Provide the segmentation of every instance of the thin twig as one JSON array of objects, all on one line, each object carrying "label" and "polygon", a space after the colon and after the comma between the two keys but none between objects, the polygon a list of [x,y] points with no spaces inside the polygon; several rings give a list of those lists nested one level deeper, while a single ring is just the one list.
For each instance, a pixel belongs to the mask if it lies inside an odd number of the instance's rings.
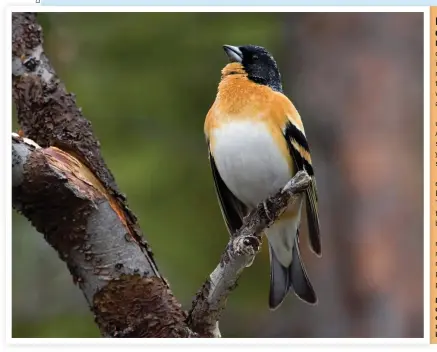
[{"label": "thin twig", "polygon": [[220,337],[218,323],[222,312],[226,305],[227,298],[234,289],[243,270],[252,263],[261,246],[263,231],[272,225],[288,206],[292,202],[308,187],[311,181],[309,175],[304,171],[300,171],[289,181],[285,187],[276,194],[258,205],[245,219],[242,226],[230,240],[222,256],[219,264],[210,275],[198,293],[193,303],[188,321],[193,330],[205,335]]}]

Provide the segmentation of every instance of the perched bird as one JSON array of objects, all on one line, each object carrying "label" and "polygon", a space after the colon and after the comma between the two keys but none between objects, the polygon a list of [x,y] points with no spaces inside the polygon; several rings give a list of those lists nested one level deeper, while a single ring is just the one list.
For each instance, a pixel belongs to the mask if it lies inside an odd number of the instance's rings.
[{"label": "perched bird", "polygon": [[238,46],[223,45],[230,62],[223,68],[216,98],[206,117],[204,130],[209,150],[209,158],[220,205],[228,230],[232,234],[242,226],[243,217],[260,203],[283,188],[298,170],[306,170],[312,179],[311,185],[298,201],[293,202],[275,223],[265,231],[269,246],[270,266],[270,282],[269,303],[270,309],[276,309],[282,302],[289,291],[293,290],[299,298],[313,305],[318,301],[315,292],[308,277],[299,252],[299,228],[303,203],[305,197],[311,249],[320,257],[321,247],[317,202],[317,193],[310,152],[301,117],[292,103],[283,93],[280,73],[272,55],[262,47],[252,45]]}]

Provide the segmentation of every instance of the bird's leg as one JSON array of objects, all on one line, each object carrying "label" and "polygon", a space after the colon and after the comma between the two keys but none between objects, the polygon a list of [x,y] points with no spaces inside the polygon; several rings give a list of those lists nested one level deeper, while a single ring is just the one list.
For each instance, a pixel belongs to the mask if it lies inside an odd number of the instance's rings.
[{"label": "bird's leg", "polygon": [[247,215],[243,216],[242,223],[244,224],[248,224],[251,216],[251,215],[250,211]]}]

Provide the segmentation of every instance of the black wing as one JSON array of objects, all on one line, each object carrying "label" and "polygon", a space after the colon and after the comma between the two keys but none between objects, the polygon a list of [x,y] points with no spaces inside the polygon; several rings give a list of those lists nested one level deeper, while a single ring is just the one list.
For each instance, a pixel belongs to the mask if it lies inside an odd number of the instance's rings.
[{"label": "black wing", "polygon": [[321,245],[318,210],[318,200],[316,183],[313,168],[311,164],[292,143],[299,145],[306,152],[310,153],[308,144],[305,135],[290,122],[287,125],[285,131],[285,135],[290,152],[297,170],[304,170],[308,173],[312,180],[312,181],[309,187],[306,191],[306,210],[309,233],[311,248],[317,255],[321,256]]},{"label": "black wing", "polygon": [[210,164],[215,184],[217,196],[219,200],[220,207],[227,227],[232,236],[242,225],[242,220],[246,213],[247,209],[243,203],[236,198],[233,194],[228,188],[222,179],[218,171],[213,157],[209,150],[209,156]]}]

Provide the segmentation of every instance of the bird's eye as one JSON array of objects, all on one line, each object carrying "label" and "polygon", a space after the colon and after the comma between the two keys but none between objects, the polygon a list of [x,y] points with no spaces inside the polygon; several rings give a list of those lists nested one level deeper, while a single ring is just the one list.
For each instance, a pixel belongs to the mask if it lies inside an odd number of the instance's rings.
[{"label": "bird's eye", "polygon": [[253,58],[254,62],[255,61],[259,59],[258,55],[254,55]]}]

